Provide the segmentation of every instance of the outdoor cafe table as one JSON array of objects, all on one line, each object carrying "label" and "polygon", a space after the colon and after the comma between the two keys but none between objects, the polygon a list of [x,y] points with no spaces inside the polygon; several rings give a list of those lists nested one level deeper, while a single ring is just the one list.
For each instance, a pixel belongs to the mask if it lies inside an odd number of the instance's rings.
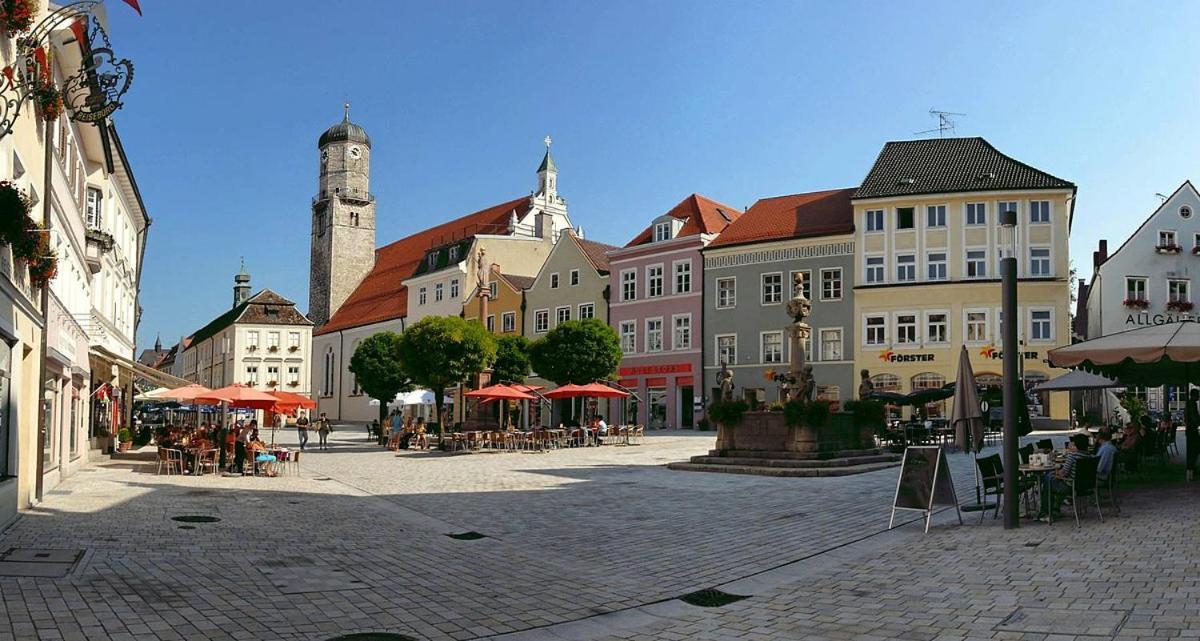
[{"label": "outdoor cafe table", "polygon": [[[1026,476],[1033,478],[1037,486],[1037,494],[1039,502],[1039,509],[1043,504],[1046,508],[1047,520],[1048,524],[1052,523],[1052,510],[1050,504],[1049,490],[1049,485],[1046,481],[1046,475],[1051,472],[1058,470],[1061,466],[1057,463],[1053,463],[1046,465],[1020,464],[1019,471]],[[1028,502],[1026,504],[1026,514],[1027,518],[1035,518],[1029,515]]]}]

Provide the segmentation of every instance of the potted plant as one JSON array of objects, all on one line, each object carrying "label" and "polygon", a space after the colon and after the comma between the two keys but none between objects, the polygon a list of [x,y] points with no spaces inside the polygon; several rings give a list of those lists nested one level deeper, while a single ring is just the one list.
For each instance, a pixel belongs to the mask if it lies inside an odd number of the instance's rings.
[{"label": "potted plant", "polygon": [[50,81],[43,80],[38,82],[33,90],[33,98],[43,120],[51,122],[57,119],[62,113],[64,108],[62,94],[60,90]]},{"label": "potted plant", "polygon": [[1145,310],[1149,307],[1149,301],[1141,298],[1128,298],[1123,301],[1123,305],[1128,308]]},{"label": "potted plant", "polygon": [[1167,303],[1166,308],[1171,311],[1184,312],[1188,312],[1192,310],[1194,306],[1192,302],[1180,300],[1172,300]]},{"label": "potted plant", "polygon": [[1157,253],[1164,254],[1176,254],[1181,252],[1182,247],[1173,243],[1156,245],[1155,250]]},{"label": "potted plant", "polygon": [[38,0],[3,0],[0,4],[0,26],[8,37],[11,38],[29,29],[33,24],[39,8]]},{"label": "potted plant", "polygon": [[26,230],[32,204],[28,196],[10,181],[0,181],[0,244],[6,244],[13,245],[15,253],[18,246],[25,242],[27,237]]},{"label": "potted plant", "polygon": [[129,428],[123,427],[118,432],[118,452],[126,452],[129,450],[133,440],[133,434]]}]

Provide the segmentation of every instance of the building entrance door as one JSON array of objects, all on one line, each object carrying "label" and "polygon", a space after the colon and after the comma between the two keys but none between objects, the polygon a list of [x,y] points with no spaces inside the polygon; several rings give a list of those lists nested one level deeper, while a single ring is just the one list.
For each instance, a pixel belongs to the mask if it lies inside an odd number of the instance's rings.
[{"label": "building entrance door", "polygon": [[648,402],[647,406],[648,414],[648,422],[647,427],[650,429],[663,429],[666,427],[667,407],[667,398],[666,389],[661,387],[648,388]]},{"label": "building entrance door", "polygon": [[678,388],[679,428],[684,429],[689,429],[694,427],[694,388],[691,386],[683,386]]}]

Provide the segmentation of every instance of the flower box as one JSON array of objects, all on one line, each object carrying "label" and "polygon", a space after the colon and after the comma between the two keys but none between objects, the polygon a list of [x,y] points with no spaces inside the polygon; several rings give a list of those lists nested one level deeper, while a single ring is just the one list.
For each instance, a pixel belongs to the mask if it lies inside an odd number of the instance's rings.
[{"label": "flower box", "polygon": [[1193,302],[1177,300],[1175,301],[1169,301],[1166,306],[1167,309],[1171,311],[1184,312],[1190,312],[1194,306]]},{"label": "flower box", "polygon": [[272,346],[268,347],[268,352],[273,353],[278,352],[279,349],[278,346]]},{"label": "flower box", "polygon": [[278,386],[278,382],[273,380],[267,382],[267,386],[273,388]]},{"label": "flower box", "polygon": [[1166,245],[1158,245],[1155,247],[1155,251],[1160,254],[1177,254],[1182,251],[1182,247],[1178,245],[1172,244]]},{"label": "flower box", "polygon": [[288,383],[289,388],[290,387],[297,387],[300,385],[299,381],[292,381]]},{"label": "flower box", "polygon": [[1193,247],[1192,252],[1193,255],[1200,255],[1200,245],[1196,245],[1198,246]]},{"label": "flower box", "polygon": [[246,350],[250,352],[254,352],[258,349],[257,345],[249,345]]},{"label": "flower box", "polygon": [[288,351],[293,353],[299,351],[299,346],[289,346]]},{"label": "flower box", "polygon": [[1124,299],[1123,305],[1128,308],[1141,309],[1143,310],[1149,308],[1149,301],[1145,299]]}]

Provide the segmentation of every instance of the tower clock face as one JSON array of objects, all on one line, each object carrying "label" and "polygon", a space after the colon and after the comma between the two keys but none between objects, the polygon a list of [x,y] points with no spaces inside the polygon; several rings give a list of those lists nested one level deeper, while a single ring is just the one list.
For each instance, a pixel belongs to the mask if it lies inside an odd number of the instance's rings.
[{"label": "tower clock face", "polygon": [[321,154],[321,158],[320,156],[322,163],[327,162],[328,158],[328,152],[326,151],[322,151]]},{"label": "tower clock face", "polygon": [[361,151],[359,147],[351,147],[349,151],[350,156],[356,159],[360,157]]}]

